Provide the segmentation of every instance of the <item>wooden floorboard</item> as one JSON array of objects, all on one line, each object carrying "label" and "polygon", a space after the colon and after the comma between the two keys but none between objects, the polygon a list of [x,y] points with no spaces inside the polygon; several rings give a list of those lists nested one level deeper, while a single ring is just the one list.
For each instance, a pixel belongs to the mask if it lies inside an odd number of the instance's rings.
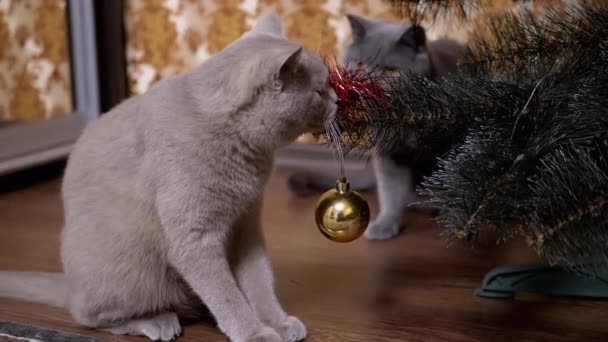
[{"label": "wooden floorboard", "polygon": [[[276,171],[267,189],[264,221],[270,256],[275,270],[278,294],[287,310],[305,321],[309,331],[308,341],[330,342],[337,341],[608,341],[608,302],[526,295],[507,300],[482,299],[472,294],[486,272],[497,264],[539,262],[526,246],[518,243],[497,247],[491,239],[471,247],[449,242],[440,235],[441,231],[428,217],[413,214],[406,217],[407,229],[399,238],[384,242],[369,242],[362,239],[350,244],[338,244],[328,241],[315,229],[313,215],[316,197],[296,198],[287,191],[284,172]],[[61,271],[58,240],[62,222],[59,177],[35,185],[0,194],[0,269],[16,270]],[[95,337],[108,341],[146,341],[135,337],[119,337],[79,328],[64,310],[0,298],[0,320],[27,324]],[[210,322],[199,322],[185,327],[181,341],[227,341]],[[375,214],[376,204],[374,194],[366,194]]]}]

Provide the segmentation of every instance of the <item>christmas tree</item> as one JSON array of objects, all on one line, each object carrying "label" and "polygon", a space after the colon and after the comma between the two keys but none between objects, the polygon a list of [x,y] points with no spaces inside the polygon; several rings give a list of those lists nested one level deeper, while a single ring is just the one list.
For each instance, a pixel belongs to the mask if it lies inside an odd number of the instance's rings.
[{"label": "christmas tree", "polygon": [[[523,236],[533,249],[553,264],[586,274],[594,274],[608,263],[608,55],[608,7],[605,2],[565,1],[558,6],[539,12],[528,4],[501,16],[489,16],[478,26],[469,42],[471,54],[461,64],[459,72],[436,81],[414,75],[403,75],[399,79],[387,80],[388,99],[368,98],[367,111],[356,118],[337,122],[336,135],[350,146],[374,147],[376,153],[388,153],[406,139],[414,137],[418,144],[420,157],[437,159],[434,171],[424,179],[419,191],[428,197],[431,204],[441,210],[436,219],[453,238],[472,241],[484,229],[494,230],[500,241]],[[428,19],[447,18],[461,21],[482,10],[481,1],[410,1],[392,1],[407,18]]]}]

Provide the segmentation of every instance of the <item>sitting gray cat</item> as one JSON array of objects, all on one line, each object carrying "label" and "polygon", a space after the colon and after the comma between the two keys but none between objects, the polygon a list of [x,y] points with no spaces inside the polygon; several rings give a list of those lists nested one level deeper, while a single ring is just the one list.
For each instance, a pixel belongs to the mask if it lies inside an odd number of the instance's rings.
[{"label": "sitting gray cat", "polygon": [[[421,26],[366,18],[353,15],[348,15],[353,37],[352,41],[346,48],[344,62],[348,67],[365,68],[381,72],[385,75],[398,77],[410,73],[421,74],[433,79],[456,71],[458,59],[466,55],[467,47],[453,40],[443,39],[427,42],[425,30]],[[415,143],[403,142],[403,149],[385,157],[374,157],[372,161],[376,182],[365,176],[350,179],[352,188],[362,191],[377,187],[380,209],[379,215],[366,231],[365,236],[369,239],[389,239],[399,234],[403,211],[416,197],[413,187],[421,178],[424,172],[431,168],[428,161],[420,162],[414,158],[416,152]],[[288,181],[290,189],[297,194],[303,195],[331,188],[335,182],[335,177],[321,172],[302,172],[293,174]]]},{"label": "sitting gray cat", "polygon": [[263,18],[255,28],[193,71],[162,80],[146,93],[129,99],[90,125],[76,144],[66,169],[63,187],[65,223],[61,238],[61,252],[64,274],[0,272],[0,296],[43,302],[66,307],[79,324],[117,334],[144,335],[154,340],[171,340],[182,331],[178,319],[202,314],[201,303],[207,307],[224,333],[233,341],[297,341],[306,337],[306,328],[300,320],[285,313],[274,292],[272,271],[265,250],[260,219],[263,189],[273,167],[273,155],[276,149],[292,142],[305,131],[322,131],[324,123],[336,110],[336,95],[329,85],[327,67],[320,58],[281,36],[279,19],[273,13]]}]

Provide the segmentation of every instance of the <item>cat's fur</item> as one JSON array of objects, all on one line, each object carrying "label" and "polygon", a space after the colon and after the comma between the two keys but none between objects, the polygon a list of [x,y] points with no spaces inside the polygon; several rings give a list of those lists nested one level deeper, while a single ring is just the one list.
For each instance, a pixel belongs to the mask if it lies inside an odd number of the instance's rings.
[{"label": "cat's fur", "polygon": [[43,302],[66,307],[79,324],[120,334],[145,335],[152,339],[172,340],[182,331],[178,319],[197,315],[205,304],[221,329],[232,341],[297,341],[306,337],[306,328],[300,320],[285,313],[274,293],[272,271],[266,255],[260,223],[263,189],[273,165],[273,152],[307,131],[322,129],[324,121],[336,111],[336,95],[328,84],[328,70],[320,58],[281,36],[279,19],[272,13],[260,20],[254,29],[194,70],[161,81],[146,93],[129,99],[88,126],[71,154],[63,183],[65,223],[61,238],[61,253],[65,274],[0,272],[0,296]]},{"label": "cat's fur", "polygon": [[[352,40],[345,50],[344,63],[350,67],[370,69],[388,76],[405,76],[409,73],[420,74],[434,79],[456,71],[458,59],[464,56],[467,51],[466,47],[457,41],[445,38],[433,41],[427,41],[425,30],[421,26],[366,18],[350,14],[348,18],[353,35]],[[416,197],[414,185],[421,175],[422,168],[428,168],[428,165],[414,165],[411,160],[415,154],[415,142],[404,142],[401,150],[384,158],[374,157],[372,161],[375,178],[374,183],[373,175],[351,178],[351,185],[358,190],[370,190],[375,184],[378,192],[380,211],[379,215],[366,231],[365,236],[369,239],[389,239],[399,234],[403,211]],[[288,183],[291,190],[298,194],[308,194],[315,191],[324,191],[330,188],[335,181],[333,176],[319,172],[300,172],[290,176]]]}]

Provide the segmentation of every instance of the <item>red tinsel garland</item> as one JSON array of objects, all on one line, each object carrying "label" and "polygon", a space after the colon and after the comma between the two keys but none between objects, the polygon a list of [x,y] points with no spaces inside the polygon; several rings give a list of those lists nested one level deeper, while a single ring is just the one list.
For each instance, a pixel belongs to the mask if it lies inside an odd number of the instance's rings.
[{"label": "red tinsel garland", "polygon": [[381,79],[370,72],[360,69],[349,69],[335,62],[326,62],[329,69],[329,82],[331,87],[335,90],[338,100],[338,108],[335,119],[338,123],[342,123],[348,126],[353,124],[364,123],[370,108],[380,106],[388,110],[391,105],[386,89],[382,86]]}]

